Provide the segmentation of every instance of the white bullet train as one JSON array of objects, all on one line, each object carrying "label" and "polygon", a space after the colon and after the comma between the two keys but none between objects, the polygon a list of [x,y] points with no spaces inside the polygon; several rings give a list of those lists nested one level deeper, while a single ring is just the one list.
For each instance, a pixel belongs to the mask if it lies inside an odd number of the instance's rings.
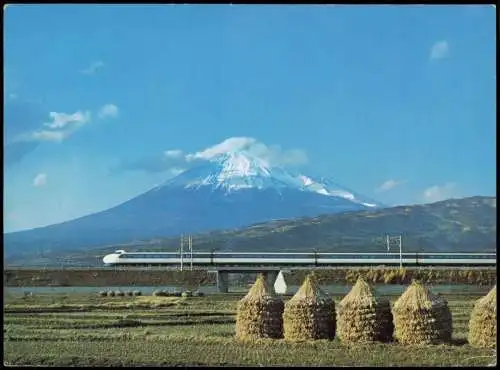
[{"label": "white bullet train", "polygon": [[182,261],[185,265],[202,266],[208,267],[213,266],[341,266],[399,265],[401,261],[404,266],[496,266],[496,253],[401,253],[371,253],[321,253],[317,252],[297,253],[227,252],[203,252],[183,253],[182,260],[179,252],[127,252],[123,250],[118,250],[114,253],[104,256],[103,261],[106,266],[179,266]]}]

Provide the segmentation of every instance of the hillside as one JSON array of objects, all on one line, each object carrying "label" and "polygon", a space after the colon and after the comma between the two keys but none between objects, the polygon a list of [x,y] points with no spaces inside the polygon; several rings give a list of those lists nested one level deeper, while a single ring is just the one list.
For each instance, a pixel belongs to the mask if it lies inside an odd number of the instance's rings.
[{"label": "hillside", "polygon": [[[430,252],[483,252],[496,250],[496,197],[478,197],[448,200],[430,204],[392,207],[373,211],[352,212],[291,220],[275,221],[257,224],[250,227],[203,234],[193,235],[193,247],[195,251],[217,250],[222,251],[309,251],[316,250],[326,252],[376,252],[385,251],[384,237],[386,233],[403,235],[403,252],[423,251]],[[67,263],[76,263],[95,264],[101,256],[119,248],[129,251],[140,250],[179,250],[179,237],[146,241],[137,241],[127,244],[88,249],[84,252],[63,255]],[[47,255],[52,261],[57,255]]]}]

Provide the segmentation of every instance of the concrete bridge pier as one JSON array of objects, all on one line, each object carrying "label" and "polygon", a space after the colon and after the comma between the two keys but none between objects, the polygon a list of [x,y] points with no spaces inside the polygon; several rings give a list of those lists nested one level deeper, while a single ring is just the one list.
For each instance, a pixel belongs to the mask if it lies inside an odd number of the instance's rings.
[{"label": "concrete bridge pier", "polygon": [[229,272],[221,271],[217,271],[217,288],[220,293],[228,293],[229,287]]},{"label": "concrete bridge pier", "polygon": [[270,291],[274,292],[275,290],[274,285],[276,281],[279,271],[265,271],[262,273],[266,282],[267,287]]},{"label": "concrete bridge pier", "polygon": [[275,283],[279,275],[280,270],[274,269],[269,270],[265,269],[243,269],[231,268],[233,269],[221,270],[216,270],[217,276],[217,289],[219,293],[228,293],[229,289],[229,273],[233,272],[233,273],[237,272],[240,273],[245,272],[249,273],[254,272],[259,272],[263,274],[268,289],[275,292]]}]

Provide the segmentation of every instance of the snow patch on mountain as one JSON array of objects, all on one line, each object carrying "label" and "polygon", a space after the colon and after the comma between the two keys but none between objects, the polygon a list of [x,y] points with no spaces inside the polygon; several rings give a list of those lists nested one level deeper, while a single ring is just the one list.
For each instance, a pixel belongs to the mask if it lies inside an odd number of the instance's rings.
[{"label": "snow patch on mountain", "polygon": [[367,207],[376,207],[376,204],[359,199],[352,193],[338,186],[334,186],[311,178],[302,174],[295,174],[278,166],[271,166],[268,162],[245,151],[229,151],[224,153],[212,156],[202,163],[178,175],[159,188],[166,186],[180,187],[188,189],[197,189],[203,187],[209,187],[229,193],[246,189],[272,189],[278,192],[286,188],[315,193],[331,197],[339,197]]}]

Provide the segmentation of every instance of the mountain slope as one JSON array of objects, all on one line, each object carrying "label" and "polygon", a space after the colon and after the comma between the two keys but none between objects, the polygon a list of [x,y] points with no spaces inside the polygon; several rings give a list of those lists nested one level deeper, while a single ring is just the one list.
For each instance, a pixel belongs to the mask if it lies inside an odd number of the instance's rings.
[{"label": "mountain slope", "polygon": [[[480,252],[496,250],[496,197],[476,197],[448,200],[429,204],[393,207],[370,212],[362,211],[320,216],[311,218],[267,222],[236,230],[230,230],[197,235],[193,235],[193,249],[198,250],[264,251],[310,251],[314,250],[351,252],[360,251],[384,252],[385,248],[384,237],[386,233],[393,235],[403,235],[403,250],[409,252],[427,251],[432,252]],[[180,241],[176,238],[124,245],[127,250],[177,250]],[[115,247],[109,247],[101,253],[109,252]]]},{"label": "mountain slope", "polygon": [[[453,199],[431,204],[393,207],[370,212],[362,211],[292,220],[272,221],[234,230],[219,231],[203,234],[193,235],[193,250],[198,251],[299,251],[303,252],[317,250],[325,252],[385,252],[384,233],[394,235],[403,234],[403,252],[491,252],[496,250],[496,197],[473,197],[461,199]],[[100,265],[102,257],[116,249],[155,251],[178,251],[180,238],[176,237],[114,245],[64,253],[65,263]],[[27,259],[9,259],[6,263],[17,264],[51,264],[61,257],[61,253],[45,254],[45,261],[31,257]],[[398,252],[398,247],[394,246],[391,251]]]},{"label": "mountain slope", "polygon": [[377,209],[378,204],[374,204],[341,188],[321,183],[303,175],[293,174],[278,167],[272,167],[262,160],[244,152],[223,153],[201,163],[167,182],[129,201],[108,210],[56,225],[4,235],[4,256],[39,251],[65,251],[113,243],[127,242],[136,239],[173,236],[183,233],[196,233],[219,229],[228,229],[276,219],[286,219],[342,212]]}]

